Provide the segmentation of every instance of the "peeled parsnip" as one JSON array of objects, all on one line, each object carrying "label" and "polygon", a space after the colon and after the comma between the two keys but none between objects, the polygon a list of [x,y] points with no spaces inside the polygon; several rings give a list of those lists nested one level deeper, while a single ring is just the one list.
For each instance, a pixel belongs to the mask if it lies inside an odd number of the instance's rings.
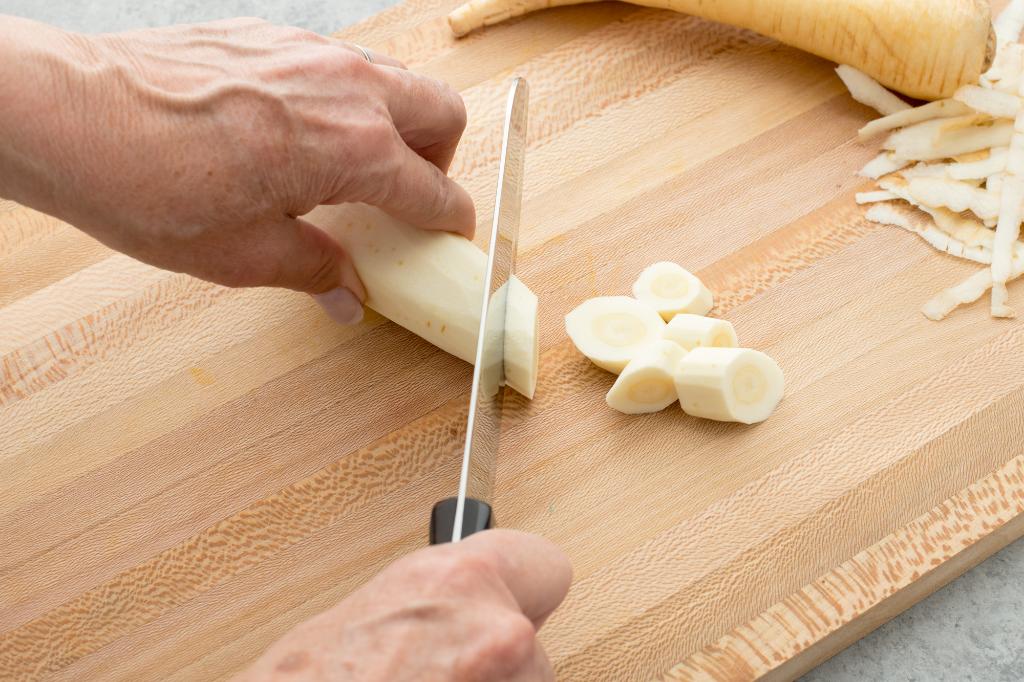
[{"label": "peeled parsnip", "polygon": [[656,311],[646,304],[633,298],[622,296],[609,296],[588,299],[566,315],[565,321],[567,333],[579,351],[599,367],[618,375],[640,351],[658,339],[665,323]]},{"label": "peeled parsnip", "polygon": [[667,407],[677,400],[677,396],[674,381],[676,369],[685,352],[678,344],[664,340],[657,340],[639,352],[626,366],[606,396],[606,402],[610,407],[626,414],[641,414],[659,411]]},{"label": "peeled parsnip", "polygon": [[[449,353],[468,362],[474,362],[487,256],[470,241],[458,235],[443,232],[419,230],[390,217],[378,209],[360,203],[338,206],[320,206],[306,217],[341,243],[350,256],[367,292],[367,305],[382,315]],[[539,353],[536,298],[522,282],[513,282],[509,287],[508,309],[514,313],[508,322],[505,348],[506,384],[528,398],[532,398],[536,384]]]},{"label": "peeled parsnip", "polygon": [[696,276],[675,263],[664,261],[652,264],[642,272],[633,286],[633,293],[635,297],[653,307],[667,322],[680,313],[704,315],[713,307],[713,295]]},{"label": "peeled parsnip", "polygon": [[774,411],[784,392],[784,380],[782,372],[777,363],[764,353],[750,349],[699,347],[687,353],[677,367],[676,388],[682,408],[688,414],[709,419],[750,424],[763,421]]},{"label": "peeled parsnip", "polygon": [[[944,0],[940,2],[900,2],[892,0],[712,0],[630,0],[633,4],[666,9],[749,29],[841,64],[853,66],[889,88],[920,99],[950,98],[960,85],[977,82],[990,65],[996,48],[989,3],[983,0]],[[477,28],[548,7],[576,4],[593,0],[471,0],[451,12],[447,20],[455,34],[461,36]]]},{"label": "peeled parsnip", "polygon": [[736,347],[738,343],[737,336],[732,324],[725,320],[689,314],[682,314],[674,317],[662,331],[662,338],[674,342],[687,352],[698,347]]}]

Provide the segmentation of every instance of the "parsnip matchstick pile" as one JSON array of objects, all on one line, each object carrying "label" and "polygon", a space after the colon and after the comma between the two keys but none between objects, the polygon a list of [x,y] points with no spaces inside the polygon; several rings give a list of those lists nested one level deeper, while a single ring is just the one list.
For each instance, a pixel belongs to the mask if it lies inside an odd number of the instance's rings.
[{"label": "parsnip matchstick pile", "polygon": [[1014,0],[995,22],[996,55],[991,68],[980,77],[979,83],[960,86],[951,98],[938,100],[913,108],[866,75],[846,65],[836,70],[854,98],[884,114],[858,131],[864,141],[886,134],[881,153],[860,171],[860,175],[877,180],[879,190],[857,194],[856,202],[869,205],[867,219],[914,232],[939,251],[988,266],[969,278],[941,292],[924,304],[921,312],[931,320],[941,320],[959,306],[977,300],[991,289],[990,309],[992,317],[1015,317],[1008,300],[1007,282],[1024,274],[1024,245],[1018,240],[1024,205],[1024,85],[1024,47],[1018,40],[1024,20],[1024,0]]},{"label": "parsnip matchstick pile", "polygon": [[726,320],[705,317],[713,306],[713,295],[697,277],[673,262],[659,262],[645,269],[633,286],[634,297],[608,296],[586,300],[566,316],[566,329],[575,346],[597,366],[619,376],[605,398],[609,406],[626,414],[640,414],[660,411],[678,400],[683,410],[691,416],[750,424],[766,420],[783,396],[784,382],[782,371],[770,357],[756,350],[740,348],[734,326]]}]

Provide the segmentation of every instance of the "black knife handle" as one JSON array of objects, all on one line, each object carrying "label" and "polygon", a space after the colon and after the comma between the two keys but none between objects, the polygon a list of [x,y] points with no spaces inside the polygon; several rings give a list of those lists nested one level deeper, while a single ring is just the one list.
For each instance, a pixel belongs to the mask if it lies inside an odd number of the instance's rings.
[{"label": "black knife handle", "polygon": [[[429,539],[431,545],[450,542],[453,535],[457,502],[457,497],[451,497],[440,501],[434,505],[431,516]],[[467,497],[465,501],[462,528],[462,539],[477,532],[489,529],[493,526],[493,514],[491,506],[487,503],[476,499]]]}]

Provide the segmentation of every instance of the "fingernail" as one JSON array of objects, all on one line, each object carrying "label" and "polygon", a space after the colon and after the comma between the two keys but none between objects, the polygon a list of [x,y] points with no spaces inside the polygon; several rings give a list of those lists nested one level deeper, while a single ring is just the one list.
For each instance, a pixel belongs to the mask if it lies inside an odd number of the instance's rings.
[{"label": "fingernail", "polygon": [[344,325],[353,325],[359,323],[363,318],[364,313],[362,305],[359,300],[348,288],[339,287],[324,293],[313,295],[314,299],[335,322]]}]

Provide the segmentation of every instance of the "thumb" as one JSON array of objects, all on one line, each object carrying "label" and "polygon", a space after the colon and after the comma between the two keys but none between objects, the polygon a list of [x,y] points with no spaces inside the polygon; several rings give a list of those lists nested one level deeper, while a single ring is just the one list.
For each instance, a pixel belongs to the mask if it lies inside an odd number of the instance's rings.
[{"label": "thumb", "polygon": [[283,224],[271,230],[263,253],[271,254],[276,262],[271,280],[266,285],[287,288],[311,294],[333,320],[342,324],[355,324],[363,318],[362,302],[366,297],[366,292],[347,253],[332,237],[312,224],[300,218],[283,218]]},{"label": "thumb", "polygon": [[572,579],[572,566],[564,552],[550,541],[537,535],[506,529],[493,529],[474,534],[454,546],[458,551],[471,551],[488,558],[523,613],[539,628],[567,595]]}]

